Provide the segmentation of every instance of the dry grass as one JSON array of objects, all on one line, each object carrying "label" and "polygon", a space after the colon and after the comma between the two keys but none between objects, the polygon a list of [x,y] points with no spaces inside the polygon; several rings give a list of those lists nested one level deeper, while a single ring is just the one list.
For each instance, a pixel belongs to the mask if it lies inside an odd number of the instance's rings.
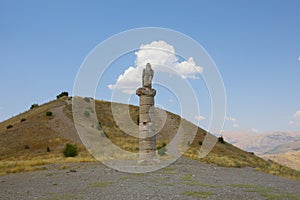
[{"label": "dry grass", "polygon": [[[1,160],[0,163],[0,175],[4,175],[10,173],[26,172],[40,170],[44,170],[48,168],[45,165],[57,163],[62,164],[66,163],[83,162],[92,162],[96,161],[91,155],[86,152],[82,152],[84,153],[80,153],[77,157],[70,157],[66,158],[61,154],[52,154],[45,156],[39,156],[28,158],[23,157],[21,158],[12,158],[5,160]],[[63,165],[60,169],[64,169]]]},{"label": "dry grass", "polygon": [[298,171],[300,171],[300,150],[296,151],[279,154],[274,154],[266,155],[262,156],[266,159],[269,159],[281,164],[289,167]]},{"label": "dry grass", "polygon": [[184,155],[185,156],[195,160],[198,160],[210,164],[214,164],[219,166],[240,168],[243,167],[252,167],[259,171],[265,172],[271,174],[286,177],[291,179],[300,180],[300,172],[292,169],[288,167],[283,166],[275,162],[269,160],[269,161],[264,160],[250,153],[245,152],[238,149],[236,151],[232,151],[231,154],[227,154],[227,152],[222,152],[224,153],[219,152],[218,145],[229,145],[228,149],[234,148],[236,147],[229,147],[233,145],[227,144],[217,144],[213,151],[206,156],[205,158],[199,159],[199,154],[198,150],[194,148],[190,148]]},{"label": "dry grass", "polygon": [[[84,162],[89,162],[95,160],[86,150],[80,141],[72,120],[72,106],[66,102],[68,98],[62,98],[45,104],[0,123],[0,137],[3,138],[0,142],[0,174],[12,173],[42,169],[48,164],[53,163]],[[190,138],[189,133],[193,130],[198,131],[193,141],[188,139],[189,148],[184,154],[186,157],[208,163],[228,167],[253,167],[261,171],[296,179],[300,179],[300,172],[293,170],[270,161],[266,161],[250,153],[241,150],[227,143],[222,143],[218,142],[208,156],[202,159],[198,158],[200,146],[205,137],[206,131],[182,119],[178,116],[171,113],[167,112],[167,121],[163,127],[157,135],[157,145],[160,146],[164,142],[168,144],[177,133],[179,125],[182,122],[186,130],[183,137]],[[101,128],[112,143],[123,149],[134,153],[138,153],[138,138],[129,135],[122,131],[116,123],[112,114],[110,102],[89,100],[89,102],[82,98],[81,106],[92,115],[96,114],[98,119],[101,123]],[[80,153],[78,157],[72,158],[66,158],[61,155],[66,143],[71,143],[76,144]],[[129,105],[129,112],[133,121],[137,124],[139,111],[138,107]],[[122,104],[118,104],[118,109],[123,110],[127,109],[128,105]],[[88,125],[91,129],[96,130],[99,128],[97,123]],[[48,111],[53,112],[53,116],[48,118],[45,114]],[[90,107],[94,102],[96,106],[95,111]],[[10,123],[14,128],[6,129]],[[24,148],[25,144],[29,146],[29,150]],[[50,146],[51,152],[45,150]],[[182,144],[184,147],[188,144]],[[166,156],[160,158],[167,158]]]}]

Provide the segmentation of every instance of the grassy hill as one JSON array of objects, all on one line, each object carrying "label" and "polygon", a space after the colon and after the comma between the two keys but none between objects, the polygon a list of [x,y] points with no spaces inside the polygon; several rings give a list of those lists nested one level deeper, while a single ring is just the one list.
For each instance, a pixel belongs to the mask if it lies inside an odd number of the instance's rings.
[{"label": "grassy hill", "polygon": [[223,135],[224,138],[231,143],[244,150],[253,152],[263,158],[272,160],[279,163],[297,170],[300,171],[300,159],[299,155],[300,149],[300,132],[282,132],[276,131],[278,132],[273,132],[257,134],[250,132],[225,132]]},{"label": "grassy hill", "polygon": [[[74,126],[72,111],[72,98],[68,97],[61,97],[61,98],[31,109],[19,115],[0,123],[0,174],[23,171],[27,171],[45,169],[45,164],[54,163],[77,162],[95,161],[83,145]],[[186,130],[197,128],[197,134],[193,141],[188,141],[189,148],[184,154],[184,156],[203,162],[214,164],[227,167],[252,167],[262,171],[278,175],[300,179],[300,173],[271,161],[266,161],[256,156],[252,153],[246,152],[228,143],[221,140],[217,143],[209,155],[202,159],[198,158],[200,147],[207,132],[174,114],[167,112],[167,117],[166,122],[160,131],[157,136],[157,146],[167,143],[176,135],[181,119],[187,128]],[[102,129],[107,137],[116,145],[128,151],[134,152],[138,152],[138,138],[129,135],[123,132],[115,122],[111,110],[111,102],[99,101],[88,98],[81,98],[82,106],[86,108],[85,117],[95,114],[102,125],[96,123],[89,125],[91,129]],[[67,143],[73,144],[77,146],[79,151],[79,156],[72,158],[65,158],[62,153]],[[135,106],[130,106],[130,115],[133,121],[138,123],[138,116],[139,108]],[[120,104],[117,104],[120,109],[124,108],[129,105]],[[95,103],[95,111],[90,108],[91,103]],[[188,137],[189,134],[187,130],[183,137]]]}]

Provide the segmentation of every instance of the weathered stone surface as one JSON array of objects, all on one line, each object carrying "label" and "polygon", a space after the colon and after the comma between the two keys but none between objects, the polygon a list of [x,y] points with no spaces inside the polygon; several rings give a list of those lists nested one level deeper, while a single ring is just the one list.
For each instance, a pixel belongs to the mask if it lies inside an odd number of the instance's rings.
[{"label": "weathered stone surface", "polygon": [[150,122],[153,120],[150,120],[154,117],[152,116],[154,115],[150,116],[149,113],[145,113],[147,114],[141,114],[139,120],[140,120],[140,124],[141,123],[147,122],[145,123]]},{"label": "weathered stone surface", "polygon": [[140,105],[154,105],[154,98],[150,96],[146,96],[142,95],[141,97],[140,95]]},{"label": "weathered stone surface", "polygon": [[139,112],[141,114],[152,112],[154,112],[154,110],[153,105],[140,105]]},{"label": "weathered stone surface", "polygon": [[151,67],[150,63],[147,63],[146,67],[147,68],[143,69],[142,80],[143,87],[146,87],[151,88],[152,86],[152,79],[154,75],[154,72]]},{"label": "weathered stone surface", "polygon": [[154,97],[156,94],[156,90],[151,88],[152,86],[152,80],[154,73],[149,62],[146,67],[143,71],[143,87],[137,89],[136,94],[140,97],[139,120],[139,163],[150,164],[156,161],[156,142],[154,120],[155,113],[154,110]]},{"label": "weathered stone surface", "polygon": [[156,95],[156,91],[155,89],[145,88],[138,88],[136,92],[136,95],[140,96],[143,95],[150,96],[154,97]]},{"label": "weathered stone surface", "polygon": [[140,141],[139,146],[140,150],[156,150],[156,146],[155,143],[154,143],[151,141]]}]

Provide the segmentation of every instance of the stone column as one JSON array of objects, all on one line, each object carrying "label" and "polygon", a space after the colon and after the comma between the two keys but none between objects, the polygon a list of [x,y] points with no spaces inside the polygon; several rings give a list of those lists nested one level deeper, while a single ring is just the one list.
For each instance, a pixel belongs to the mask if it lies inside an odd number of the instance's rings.
[{"label": "stone column", "polygon": [[136,94],[140,97],[139,110],[139,164],[151,164],[156,161],[156,142],[155,129],[154,122],[155,124],[154,113],[154,97],[156,94],[156,90],[151,88],[152,84],[153,71],[149,62],[143,72],[143,87],[137,89]]}]

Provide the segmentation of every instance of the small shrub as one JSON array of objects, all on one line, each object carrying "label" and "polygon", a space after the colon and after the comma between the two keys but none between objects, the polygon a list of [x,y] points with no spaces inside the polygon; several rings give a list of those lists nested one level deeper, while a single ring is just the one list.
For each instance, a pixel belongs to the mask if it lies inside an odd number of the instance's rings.
[{"label": "small shrub", "polygon": [[26,120],[27,119],[23,118],[19,121],[21,122],[25,122]]},{"label": "small shrub", "polygon": [[12,125],[8,125],[7,128],[8,129],[10,129],[14,127]]},{"label": "small shrub", "polygon": [[189,140],[187,144],[189,147],[191,144]]},{"label": "small shrub", "polygon": [[86,117],[90,117],[90,115],[89,111],[86,110],[84,113],[85,118]]},{"label": "small shrub", "polygon": [[50,152],[51,151],[49,145],[46,150],[48,151],[46,152]]},{"label": "small shrub", "polygon": [[31,109],[33,109],[39,106],[38,104],[32,104],[30,108]]},{"label": "small shrub", "polygon": [[101,131],[102,129],[100,122],[98,122],[97,127],[96,125],[97,130]]},{"label": "small shrub", "polygon": [[225,142],[222,136],[221,135],[218,139],[219,142],[223,144],[225,143]]},{"label": "small shrub", "polygon": [[71,144],[67,143],[63,153],[65,157],[74,157],[78,155],[78,151],[76,146]]},{"label": "small shrub", "polygon": [[161,157],[162,156],[166,155],[166,151],[167,151],[166,147],[166,143],[163,143],[162,146],[158,147],[157,146],[158,153]]},{"label": "small shrub", "polygon": [[90,103],[90,98],[86,97],[84,99],[85,102]]},{"label": "small shrub", "polygon": [[54,114],[50,111],[47,111],[46,114],[46,116],[52,116]]},{"label": "small shrub", "polygon": [[68,95],[68,92],[61,92],[60,94],[56,96],[57,98],[58,99],[65,96],[68,97],[69,93]]},{"label": "small shrub", "polygon": [[197,143],[201,146],[203,143],[204,142],[200,141]]},{"label": "small shrub", "polygon": [[30,149],[30,146],[28,145],[24,145],[24,149]]},{"label": "small shrub", "polygon": [[109,138],[107,134],[103,131],[101,133],[102,138],[103,137]]},{"label": "small shrub", "polygon": [[71,169],[68,171],[73,172],[77,172],[77,170],[75,169]]}]

